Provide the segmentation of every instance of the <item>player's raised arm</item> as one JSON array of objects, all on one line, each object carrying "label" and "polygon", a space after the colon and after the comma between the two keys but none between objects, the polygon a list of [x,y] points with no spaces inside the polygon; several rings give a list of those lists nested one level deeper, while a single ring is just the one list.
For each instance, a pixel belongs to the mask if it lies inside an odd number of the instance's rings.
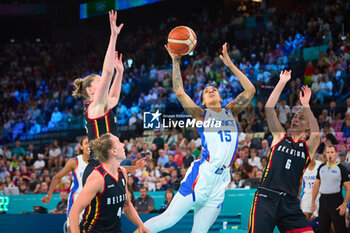
[{"label": "player's raised arm", "polygon": [[309,121],[310,133],[309,139],[307,140],[307,144],[310,157],[311,160],[315,157],[316,153],[315,153],[320,143],[320,131],[318,123],[312,112],[310,108],[309,102],[311,97],[311,89],[307,86],[303,86],[301,91],[300,92],[300,101],[306,114]]},{"label": "player's raised arm", "polygon": [[167,50],[172,59],[173,65],[172,74],[173,90],[185,111],[193,117],[191,118],[200,119],[201,119],[203,115],[204,111],[203,109],[196,105],[190,97],[185,93],[181,76],[180,63],[181,59],[181,55],[176,54],[171,52],[168,46],[166,44],[165,47]]},{"label": "player's raised arm", "polygon": [[281,71],[280,75],[280,79],[278,83],[275,87],[270,96],[265,106],[265,110],[267,122],[270,130],[274,138],[272,143],[273,145],[277,142],[285,135],[285,131],[280,122],[277,116],[275,109],[275,107],[284,88],[287,83],[291,78],[291,71],[288,71],[284,70],[286,71]]},{"label": "player's raised arm", "polygon": [[108,94],[108,89],[110,85],[114,70],[114,63],[115,55],[116,41],[119,34],[123,26],[123,23],[119,26],[116,25],[117,16],[117,12],[116,12],[112,10],[109,13],[109,19],[110,23],[111,33],[110,39],[107,51],[104,60],[102,72],[101,79],[96,90],[96,92],[94,95],[94,103],[92,104],[102,104],[107,105],[108,103],[108,98],[107,92]]},{"label": "player's raised arm", "polygon": [[112,108],[113,108],[118,104],[120,96],[122,81],[124,69],[124,66],[122,60],[122,55],[121,53],[119,57],[117,50],[115,53],[115,55],[114,66],[117,72],[110,90],[108,100],[109,98],[109,107]]},{"label": "player's raised arm", "polygon": [[225,43],[222,47],[222,55],[220,55],[220,58],[226,66],[230,68],[230,69],[239,80],[241,84],[244,89],[244,91],[237,96],[234,101],[230,102],[226,107],[226,108],[231,110],[233,114],[237,116],[244,108],[246,108],[256,92],[256,90],[254,86],[246,76],[234,65],[229,56],[227,50],[227,43]]}]

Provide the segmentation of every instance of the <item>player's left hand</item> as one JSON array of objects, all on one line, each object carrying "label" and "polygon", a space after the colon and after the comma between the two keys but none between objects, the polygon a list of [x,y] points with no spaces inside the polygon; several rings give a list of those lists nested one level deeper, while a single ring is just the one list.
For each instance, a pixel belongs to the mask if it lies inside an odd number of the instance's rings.
[{"label": "player's left hand", "polygon": [[135,165],[136,169],[140,169],[147,165],[146,158],[142,158],[138,160]]},{"label": "player's left hand", "polygon": [[122,60],[122,55],[121,53],[119,57],[118,55],[118,51],[116,51],[115,54],[114,66],[118,73],[123,73],[124,71],[124,66]]},{"label": "player's left hand", "polygon": [[301,88],[302,92],[301,90],[299,94],[300,96],[300,101],[303,107],[304,106],[308,106],[309,104],[309,103],[311,96],[311,89],[306,85]]},{"label": "player's left hand", "polygon": [[228,66],[232,64],[233,64],[228,54],[227,47],[227,41],[222,47],[222,55],[219,56],[220,58],[226,66]]},{"label": "player's left hand", "polygon": [[113,36],[118,36],[124,24],[120,24],[119,26],[116,25],[117,17],[117,12],[113,10],[109,11],[109,19],[110,23],[111,33]]},{"label": "player's left hand", "polygon": [[344,204],[342,204],[335,210],[339,210],[339,214],[340,216],[344,216],[344,215],[346,211],[346,207],[347,208],[346,204],[342,203]]}]

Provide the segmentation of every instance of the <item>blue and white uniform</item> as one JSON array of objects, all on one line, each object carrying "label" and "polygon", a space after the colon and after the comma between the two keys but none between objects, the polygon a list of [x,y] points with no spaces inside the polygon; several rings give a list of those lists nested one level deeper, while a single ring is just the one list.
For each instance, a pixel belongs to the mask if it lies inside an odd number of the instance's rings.
[{"label": "blue and white uniform", "polygon": [[231,179],[230,168],[234,158],[238,143],[238,137],[239,127],[233,116],[231,110],[223,109],[218,113],[210,109],[206,109],[203,116],[204,122],[221,121],[221,127],[202,127],[197,129],[201,137],[202,147],[202,159],[193,162],[181,184],[179,191],[184,197],[192,193],[193,199],[196,203],[200,203],[206,206],[210,206],[219,208],[223,201],[225,194],[225,190]]},{"label": "blue and white uniform", "polygon": [[[70,210],[73,205],[74,202],[83,188],[82,179],[84,171],[87,165],[88,164],[83,161],[83,155],[80,155],[75,158],[77,163],[76,168],[72,173],[73,177],[73,181],[71,185],[70,192],[68,198],[67,218],[67,226],[69,226],[69,222],[68,219]],[[82,219],[82,216],[80,216],[80,219]]]},{"label": "blue and white uniform", "polygon": [[[215,221],[220,212],[224,198],[226,188],[229,183],[231,178],[230,171],[230,167],[234,159],[238,144],[239,127],[231,111],[224,108],[222,108],[220,112],[216,112],[210,109],[205,109],[203,117],[204,122],[203,127],[197,128],[198,132],[201,136],[202,150],[202,158],[193,162],[187,172],[182,182],[179,190],[164,213],[149,220],[145,224],[151,233],[155,233],[169,228],[175,224],[194,206],[194,221],[192,233],[205,233]],[[215,127],[218,120],[222,123],[220,127]],[[215,123],[206,124],[207,121]]]},{"label": "blue and white uniform", "polygon": [[[316,179],[317,171],[321,163],[320,161],[316,160],[316,164],[312,171],[308,168],[306,169],[304,174],[303,177],[303,191],[301,199],[301,208],[303,212],[312,213],[311,209],[312,199],[312,190]],[[319,202],[320,194],[318,194],[316,198],[316,204],[317,208],[313,214],[317,217],[318,215]]]}]

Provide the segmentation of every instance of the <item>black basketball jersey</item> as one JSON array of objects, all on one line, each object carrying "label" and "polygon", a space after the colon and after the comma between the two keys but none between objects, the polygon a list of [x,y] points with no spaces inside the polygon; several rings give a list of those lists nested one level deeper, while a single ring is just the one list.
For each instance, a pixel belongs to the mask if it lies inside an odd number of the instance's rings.
[{"label": "black basketball jersey", "polygon": [[86,208],[83,217],[83,219],[80,224],[80,232],[83,233],[91,232],[98,233],[121,233],[121,216],[124,204],[127,197],[126,190],[126,181],[122,171],[119,167],[118,170],[118,177],[115,178],[112,176],[104,169],[102,164],[95,169],[104,177],[105,184],[103,192],[96,195],[95,197]]},{"label": "black basketball jersey", "polygon": [[263,173],[262,177],[260,181],[260,186],[278,191],[284,192],[294,197],[298,196],[300,183],[303,175],[310,161],[310,159],[306,143],[303,139],[296,142],[289,136],[285,135],[277,144],[270,148],[270,152],[266,167]]},{"label": "black basketball jersey", "polygon": [[117,120],[114,113],[112,109],[109,109],[107,113],[102,116],[98,118],[89,118],[88,115],[88,107],[90,106],[91,102],[87,102],[86,104],[85,102],[85,113],[86,127],[89,141],[90,140],[96,139],[98,138],[104,134],[109,133],[116,135],[117,133]]}]

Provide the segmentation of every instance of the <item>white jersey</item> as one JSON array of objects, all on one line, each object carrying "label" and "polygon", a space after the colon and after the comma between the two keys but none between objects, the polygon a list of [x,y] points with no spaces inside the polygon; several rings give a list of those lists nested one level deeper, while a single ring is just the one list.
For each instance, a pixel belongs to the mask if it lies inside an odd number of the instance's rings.
[{"label": "white jersey", "polygon": [[[204,110],[203,120],[205,124],[207,121],[211,122],[215,121],[215,124],[209,124],[209,128],[204,124],[204,127],[197,128],[198,131],[201,137],[202,145],[202,156],[213,166],[218,168],[222,167],[225,168],[229,167],[232,163],[237,149],[238,141],[239,128],[238,124],[235,120],[231,111],[224,108],[218,113],[208,108]],[[221,121],[221,127],[215,127],[218,121]]]},{"label": "white jersey", "polygon": [[316,164],[313,170],[310,170],[308,167],[305,171],[303,177],[303,191],[305,194],[312,193],[312,189],[315,181],[316,179],[317,171],[321,163],[320,161],[316,160]]},{"label": "white jersey", "polygon": [[68,200],[68,204],[67,217],[69,214],[69,212],[72,206],[75,199],[77,198],[83,187],[82,179],[84,171],[87,165],[88,164],[83,161],[83,155],[80,155],[75,158],[76,160],[77,165],[75,170],[72,172],[73,176],[73,180],[71,186],[69,195]]}]

